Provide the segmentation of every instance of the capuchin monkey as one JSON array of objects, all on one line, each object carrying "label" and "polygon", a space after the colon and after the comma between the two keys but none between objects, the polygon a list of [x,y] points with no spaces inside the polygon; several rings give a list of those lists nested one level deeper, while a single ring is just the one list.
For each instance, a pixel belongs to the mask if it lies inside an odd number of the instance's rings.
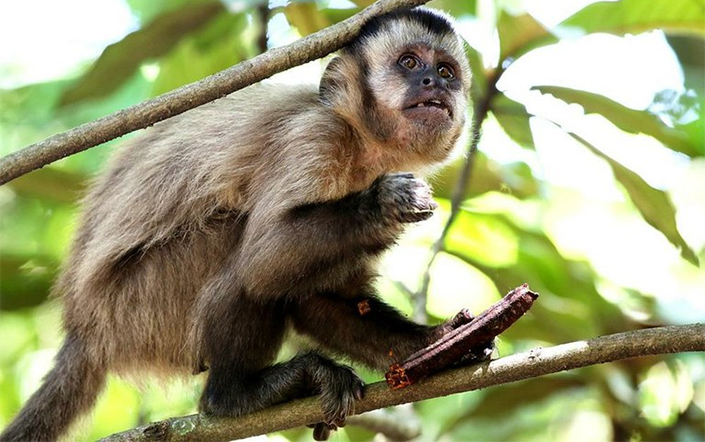
[{"label": "capuchin monkey", "polygon": [[394,244],[406,225],[427,219],[436,207],[427,184],[411,173],[425,173],[446,160],[466,128],[470,72],[462,44],[448,16],[422,7],[395,12],[372,19],[326,68],[318,87],[258,84],[154,126],[120,150],[85,198],[83,215],[72,250],[54,289],[63,296],[66,338],[44,383],[0,436],[1,441],[53,441],[66,432],[73,421],[92,407],[109,373],[189,374],[208,371],[199,410],[211,415],[238,416],[298,397],[319,395],[325,420],[314,428],[314,438],[324,439],[354,411],[355,401],[363,398],[364,384],[352,370],[315,351],[301,353],[288,362],[273,364],[289,328],[312,339],[324,349],[375,369],[386,370],[394,358],[399,361],[436,340],[458,325],[458,317],[436,326],[417,325],[379,299],[373,286],[375,258]]}]

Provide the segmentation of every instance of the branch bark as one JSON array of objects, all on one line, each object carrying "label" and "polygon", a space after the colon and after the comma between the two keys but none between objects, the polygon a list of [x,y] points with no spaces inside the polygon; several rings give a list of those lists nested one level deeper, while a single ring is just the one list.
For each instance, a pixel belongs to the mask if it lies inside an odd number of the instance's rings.
[{"label": "branch bark", "polygon": [[403,7],[411,7],[423,4],[430,0],[380,0],[352,17],[283,47],[275,48],[220,72],[175,90],[48,138],[19,150],[0,159],[0,185],[55,161],[140,129],[145,128],[163,120],[222,97],[285,70],[320,58],[342,47],[354,37],[364,22],[370,18]]},{"label": "branch bark", "polygon": [[[620,333],[546,348],[539,348],[495,360],[488,363],[446,371],[400,390],[390,390],[384,381],[368,386],[365,399],[357,403],[356,412],[361,413],[381,408],[488,387],[597,364],[630,358],[671,353],[705,351],[705,324],[661,327]],[[113,435],[101,440],[105,442],[144,441],[201,441],[208,442],[225,441],[258,435],[318,422],[323,418],[317,398],[308,398],[291,402],[237,418],[218,418],[196,415],[168,419]]]}]

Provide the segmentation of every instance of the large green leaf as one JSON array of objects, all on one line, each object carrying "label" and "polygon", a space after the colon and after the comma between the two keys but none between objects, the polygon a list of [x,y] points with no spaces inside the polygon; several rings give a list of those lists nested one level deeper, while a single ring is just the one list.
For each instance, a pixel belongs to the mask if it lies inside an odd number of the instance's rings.
[{"label": "large green leaf", "polygon": [[183,38],[212,20],[219,15],[226,13],[224,6],[218,0],[204,3],[188,4],[181,8],[159,16],[143,28],[128,35],[120,41],[107,47],[89,71],[72,87],[66,90],[61,99],[60,105],[64,106],[84,100],[105,96],[114,91],[130,78],[143,62],[166,54]]},{"label": "large green leaf", "polygon": [[504,68],[506,61],[510,61],[519,57],[534,48],[557,42],[557,38],[550,33],[546,28],[531,16],[527,14],[523,14],[514,16],[503,10],[497,24],[497,29],[500,42],[500,66]]},{"label": "large green leaf", "polygon": [[634,34],[660,28],[669,33],[693,33],[701,35],[705,35],[705,6],[701,0],[623,0],[616,2],[601,2],[595,3],[585,8],[563,22],[562,26],[580,27],[588,33],[603,32],[620,35],[630,33]]},{"label": "large green leaf", "polygon": [[[524,162],[506,163],[500,164],[490,159],[481,151],[475,151],[474,156],[474,161],[471,178],[462,194],[467,198],[493,191],[509,193],[520,200],[537,195],[539,186],[529,167]],[[443,169],[431,178],[435,196],[439,198],[451,199],[462,169],[463,161],[457,160]]]},{"label": "large green leaf", "polygon": [[568,133],[575,139],[587,147],[594,153],[609,163],[616,179],[624,188],[632,201],[646,222],[659,231],[675,246],[679,249],[683,258],[695,265],[699,265],[699,260],[697,256],[678,231],[675,214],[675,208],[668,195],[663,191],[653,188],[637,174],[610,157],[577,134]]},{"label": "large green leaf", "polygon": [[609,120],[623,131],[635,134],[644,133],[657,139],[669,148],[693,157],[705,155],[705,147],[702,142],[696,142],[685,133],[667,126],[655,115],[647,111],[633,110],[601,95],[573,89],[555,86],[536,86],[535,89],[543,93],[548,93],[568,103],[575,103],[580,105],[584,108],[586,113],[598,113]]}]

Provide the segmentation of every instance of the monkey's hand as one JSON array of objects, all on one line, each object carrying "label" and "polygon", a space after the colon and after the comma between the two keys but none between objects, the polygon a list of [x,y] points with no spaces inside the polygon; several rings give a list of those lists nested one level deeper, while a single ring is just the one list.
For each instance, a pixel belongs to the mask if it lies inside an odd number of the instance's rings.
[{"label": "monkey's hand", "polygon": [[413,223],[425,220],[431,217],[434,211],[438,206],[433,200],[431,190],[428,184],[408,173],[382,175],[373,185],[377,191],[377,195],[383,217],[387,220],[392,220],[403,223]]}]

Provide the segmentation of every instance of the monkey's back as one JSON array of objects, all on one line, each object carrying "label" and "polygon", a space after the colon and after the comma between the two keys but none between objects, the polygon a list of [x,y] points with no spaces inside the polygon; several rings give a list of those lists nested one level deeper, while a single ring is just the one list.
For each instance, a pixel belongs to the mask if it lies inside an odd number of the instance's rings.
[{"label": "monkey's back", "polygon": [[64,297],[66,328],[84,338],[94,358],[116,370],[130,370],[136,365],[153,370],[190,369],[193,359],[189,337],[192,327],[192,313],[200,290],[239,244],[253,201],[267,194],[268,173],[275,175],[282,156],[293,155],[271,135],[292,130],[291,121],[300,117],[301,110],[319,107],[316,86],[289,87],[265,84],[254,86],[156,125],[122,146],[105,171],[92,185],[84,201],[84,211],[69,258],[56,286],[56,292]]}]

